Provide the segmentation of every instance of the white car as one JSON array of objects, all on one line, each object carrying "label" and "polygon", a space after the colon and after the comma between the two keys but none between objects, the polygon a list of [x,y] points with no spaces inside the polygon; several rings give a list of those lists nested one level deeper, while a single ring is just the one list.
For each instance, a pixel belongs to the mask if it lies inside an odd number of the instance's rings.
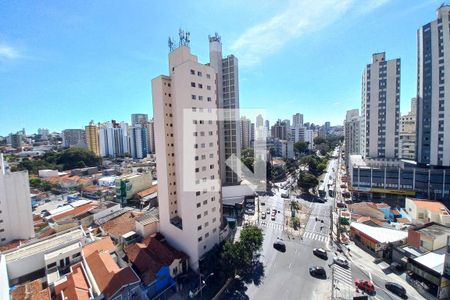
[{"label": "white car", "polygon": [[346,259],[342,257],[334,257],[333,259],[334,263],[335,263],[342,267],[347,268],[349,267],[349,261]]}]

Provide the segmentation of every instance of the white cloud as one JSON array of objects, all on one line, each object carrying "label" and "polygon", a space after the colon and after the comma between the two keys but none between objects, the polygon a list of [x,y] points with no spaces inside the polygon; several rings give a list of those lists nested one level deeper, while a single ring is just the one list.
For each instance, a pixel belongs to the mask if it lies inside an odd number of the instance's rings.
[{"label": "white cloud", "polygon": [[319,1],[315,0],[302,0],[298,1],[291,1],[289,5],[283,10],[269,19],[258,24],[248,29],[237,38],[230,48],[238,54],[242,65],[251,65],[258,64],[263,58],[276,52],[282,48],[290,41],[300,37],[307,33],[320,30],[332,24],[352,10],[356,10],[360,13],[367,13],[385,4],[392,0],[323,0]]},{"label": "white cloud", "polygon": [[10,46],[4,44],[0,44],[0,59],[11,60],[13,60],[21,57],[21,55],[18,50]]}]

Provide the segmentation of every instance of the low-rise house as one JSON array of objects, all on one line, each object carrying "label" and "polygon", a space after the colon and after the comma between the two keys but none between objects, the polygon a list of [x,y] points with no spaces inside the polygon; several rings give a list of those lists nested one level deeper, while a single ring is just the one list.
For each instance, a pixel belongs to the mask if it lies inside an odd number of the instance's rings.
[{"label": "low-rise house", "polygon": [[154,207],[158,205],[157,198],[157,185],[154,185],[142,191],[137,193],[135,198],[140,202],[141,206],[146,206],[148,203],[150,207]]},{"label": "low-rise house", "polygon": [[421,200],[407,197],[405,201],[405,210],[415,222],[416,221],[423,223],[435,222],[446,226],[450,226],[450,213],[448,209],[441,202],[429,200]]},{"label": "low-rise house", "polygon": [[135,219],[135,232],[141,236],[143,238],[145,238],[149,236],[154,234],[159,231],[159,209],[157,208],[152,208],[151,210],[147,212],[143,215]]},{"label": "low-rise house", "polygon": [[11,300],[52,300],[49,288],[43,288],[42,282],[38,279],[34,280],[18,286],[12,290],[11,295]]},{"label": "low-rise house", "polygon": [[380,220],[384,220],[385,218],[385,213],[378,208],[378,204],[377,204],[370,202],[359,202],[361,203],[356,203],[349,205],[349,208],[353,215],[354,214],[370,217]]},{"label": "low-rise house", "polygon": [[175,284],[174,278],[188,270],[188,256],[182,252],[178,251],[171,247],[167,243],[160,241],[156,236],[149,236],[140,243],[133,244],[125,248],[125,251],[129,260],[138,271],[143,284],[145,285],[145,289],[148,296],[151,297],[162,291],[164,289]]},{"label": "low-rise house", "polygon": [[144,214],[132,211],[127,211],[119,215],[108,220],[101,225],[101,230],[105,233],[109,234],[116,242],[120,243],[124,242],[123,240],[123,236],[131,232],[135,231],[136,222],[136,218],[141,216]]},{"label": "low-rise house", "polygon": [[426,251],[433,251],[441,248],[446,246],[447,241],[447,237],[450,236],[450,228],[437,223],[432,222],[421,226],[410,227],[408,231],[408,237],[407,241],[409,245],[419,248]]},{"label": "low-rise house", "polygon": [[356,244],[364,249],[368,252],[376,257],[382,258],[390,260],[392,255],[392,248],[401,245],[405,244],[408,236],[408,233],[404,231],[395,230],[382,227],[375,227],[355,222],[350,223],[350,237],[354,240]]},{"label": "low-rise house", "polygon": [[78,263],[70,267],[70,273],[61,280],[55,283],[54,290],[55,295],[57,300],[86,300],[94,298],[92,287],[92,285],[87,276],[86,271],[82,263]]}]

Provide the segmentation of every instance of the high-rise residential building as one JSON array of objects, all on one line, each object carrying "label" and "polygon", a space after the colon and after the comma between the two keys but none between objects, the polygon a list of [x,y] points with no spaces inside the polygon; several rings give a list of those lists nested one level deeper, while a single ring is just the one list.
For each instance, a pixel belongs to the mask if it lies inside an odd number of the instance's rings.
[{"label": "high-rise residential building", "polygon": [[[218,108],[222,110],[221,115],[224,119],[219,121],[219,153],[221,177],[224,184],[229,185],[240,183],[239,165],[238,160],[229,160],[228,163],[235,165],[231,168],[226,165],[226,161],[233,155],[240,159],[241,144],[240,129],[239,98],[239,78],[238,59],[233,55],[229,55],[224,58],[222,54],[222,46],[220,37],[217,33],[213,36],[209,36],[209,48],[210,66],[216,71],[217,85],[217,92]],[[237,173],[231,169],[238,170]]]},{"label": "high-rise residential building", "polygon": [[353,110],[348,110],[346,114],[346,118],[344,122],[344,131],[345,151],[346,159],[348,160],[350,156],[356,154],[360,154],[360,117],[358,109],[351,109]]},{"label": "high-rise residential building", "polygon": [[265,120],[264,124],[266,133],[267,138],[268,137],[272,136],[271,135],[270,123],[269,120]]},{"label": "high-rise residential building", "polygon": [[251,121],[247,117],[243,116],[241,118],[241,127],[240,125],[241,131],[241,145],[242,149],[249,148],[251,145]]},{"label": "high-rise residential building", "polygon": [[324,129],[326,134],[329,134],[331,127],[331,123],[328,121],[324,123]]},{"label": "high-rise residential building", "polygon": [[124,122],[118,123],[113,120],[112,122],[107,122],[100,125],[99,132],[100,153],[102,157],[116,157],[125,156],[126,154],[130,154],[129,140],[128,131],[128,124]]},{"label": "high-rise residential building", "polygon": [[3,154],[0,154],[0,245],[7,243],[13,240],[26,240],[34,237],[34,228],[32,212],[32,207],[30,193],[28,171],[11,172],[3,158]]},{"label": "high-rise residential building", "polygon": [[213,67],[199,63],[197,57],[192,55],[185,35],[180,31],[180,45],[169,52],[169,76],[162,75],[152,79],[152,91],[157,165],[160,230],[170,244],[189,255],[190,266],[196,271],[199,266],[199,259],[207,252],[219,243],[219,233],[221,229],[222,215],[221,183],[219,157],[219,128],[217,123],[218,115],[215,110],[218,106],[217,96],[216,71]]},{"label": "high-rise residential building", "polygon": [[419,28],[417,35],[418,54],[417,69],[417,144],[416,152],[417,160],[418,164],[425,164],[443,166],[450,166],[450,121],[450,91],[449,87],[450,77],[450,26],[448,20],[450,9],[450,5],[441,5],[437,11],[437,19]]},{"label": "high-rise residential building", "polygon": [[155,145],[155,137],[154,122],[153,118],[145,125],[147,129],[148,136],[147,141],[148,139],[148,153],[153,154],[157,153],[156,152]]},{"label": "high-rise residential building", "polygon": [[288,125],[283,121],[279,120],[272,126],[271,131],[271,137],[273,138],[277,138],[281,140],[287,140],[288,135],[287,131]]},{"label": "high-rise residential building", "polygon": [[98,126],[92,121],[88,124],[90,125],[85,126],[85,130],[86,142],[87,148],[98,156],[100,156],[100,148],[99,133]]},{"label": "high-rise residential building", "polygon": [[301,126],[303,127],[303,114],[297,113],[292,116],[292,127]]},{"label": "high-rise residential building", "polygon": [[142,124],[136,123],[135,125],[130,128],[130,153],[133,158],[137,159],[141,159],[145,157],[146,157],[149,152],[148,147],[148,136],[147,127],[146,127]]},{"label": "high-rise residential building", "polygon": [[255,123],[251,123],[250,126],[250,145],[252,146],[254,144],[255,138]]},{"label": "high-rise residential building", "polygon": [[411,98],[411,110],[408,114],[401,116],[400,121],[400,130],[399,151],[399,155],[401,159],[415,160],[416,158],[415,154],[416,150],[416,98]]},{"label": "high-rise residential building", "polygon": [[314,140],[317,136],[319,134],[315,131],[311,129],[307,129],[305,132],[305,142],[308,143],[308,148],[309,150],[313,150],[315,147]]},{"label": "high-rise residential building", "polygon": [[131,115],[131,126],[134,126],[136,124],[146,124],[148,121],[148,116],[147,114],[137,113]]},{"label": "high-rise residential building", "polygon": [[43,140],[48,140],[49,134],[49,129],[45,128],[39,128],[37,133],[38,133],[39,136],[40,134],[40,139]]},{"label": "high-rise residential building", "polygon": [[360,150],[363,157],[380,158],[398,158],[400,106],[400,59],[386,60],[384,51],[383,53],[377,53],[372,55],[372,63],[366,66],[362,78],[361,125],[361,129]]},{"label": "high-rise residential building", "polygon": [[256,118],[255,129],[255,134],[254,139],[260,141],[265,141],[265,139],[267,135],[266,129],[264,125],[264,120],[263,116],[259,114]]},{"label": "high-rise residential building", "polygon": [[62,143],[64,147],[72,147],[74,146],[82,148],[86,148],[86,145],[85,140],[86,142],[85,131],[82,129],[66,129],[62,131]]},{"label": "high-rise residential building", "polygon": [[20,131],[15,134],[11,134],[9,135],[11,147],[18,149],[22,147],[23,141],[23,135]]},{"label": "high-rise residential building", "polygon": [[304,127],[300,125],[294,125],[296,126],[292,126],[291,129],[290,140],[295,143],[301,141],[305,141],[305,127]]}]

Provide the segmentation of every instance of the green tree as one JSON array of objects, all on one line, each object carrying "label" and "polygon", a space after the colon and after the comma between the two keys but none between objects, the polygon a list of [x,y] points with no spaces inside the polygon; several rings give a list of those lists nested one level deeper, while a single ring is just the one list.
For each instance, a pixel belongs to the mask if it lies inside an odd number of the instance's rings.
[{"label": "green tree", "polygon": [[263,241],[263,236],[262,231],[259,227],[255,226],[246,226],[241,230],[240,237],[240,241],[247,250],[251,252],[252,256],[258,251],[261,249]]},{"label": "green tree", "polygon": [[221,254],[221,260],[224,272],[226,273],[228,277],[234,276],[240,274],[244,271],[248,270],[250,268],[253,258],[250,252],[246,250],[241,242],[232,243],[227,241],[224,245],[223,250]]},{"label": "green tree", "polygon": [[300,173],[297,182],[298,187],[302,189],[304,192],[309,193],[309,191],[312,187],[313,188],[318,185],[318,181],[317,177],[312,174],[308,172],[303,171],[301,172]]},{"label": "green tree", "polygon": [[300,205],[297,201],[293,200],[290,201],[290,206],[291,210],[295,210],[296,211],[300,209]]},{"label": "green tree", "polygon": [[319,150],[320,154],[323,156],[327,154],[330,150],[330,147],[328,143],[323,143],[316,145],[316,149]]},{"label": "green tree", "polygon": [[296,155],[306,154],[309,153],[309,147],[308,149],[309,143],[307,143],[309,142],[299,141],[294,144],[294,151]]},{"label": "green tree", "polygon": [[38,188],[40,187],[42,182],[41,179],[37,178],[33,177],[35,178],[30,178],[29,180],[30,186],[34,188]]}]

